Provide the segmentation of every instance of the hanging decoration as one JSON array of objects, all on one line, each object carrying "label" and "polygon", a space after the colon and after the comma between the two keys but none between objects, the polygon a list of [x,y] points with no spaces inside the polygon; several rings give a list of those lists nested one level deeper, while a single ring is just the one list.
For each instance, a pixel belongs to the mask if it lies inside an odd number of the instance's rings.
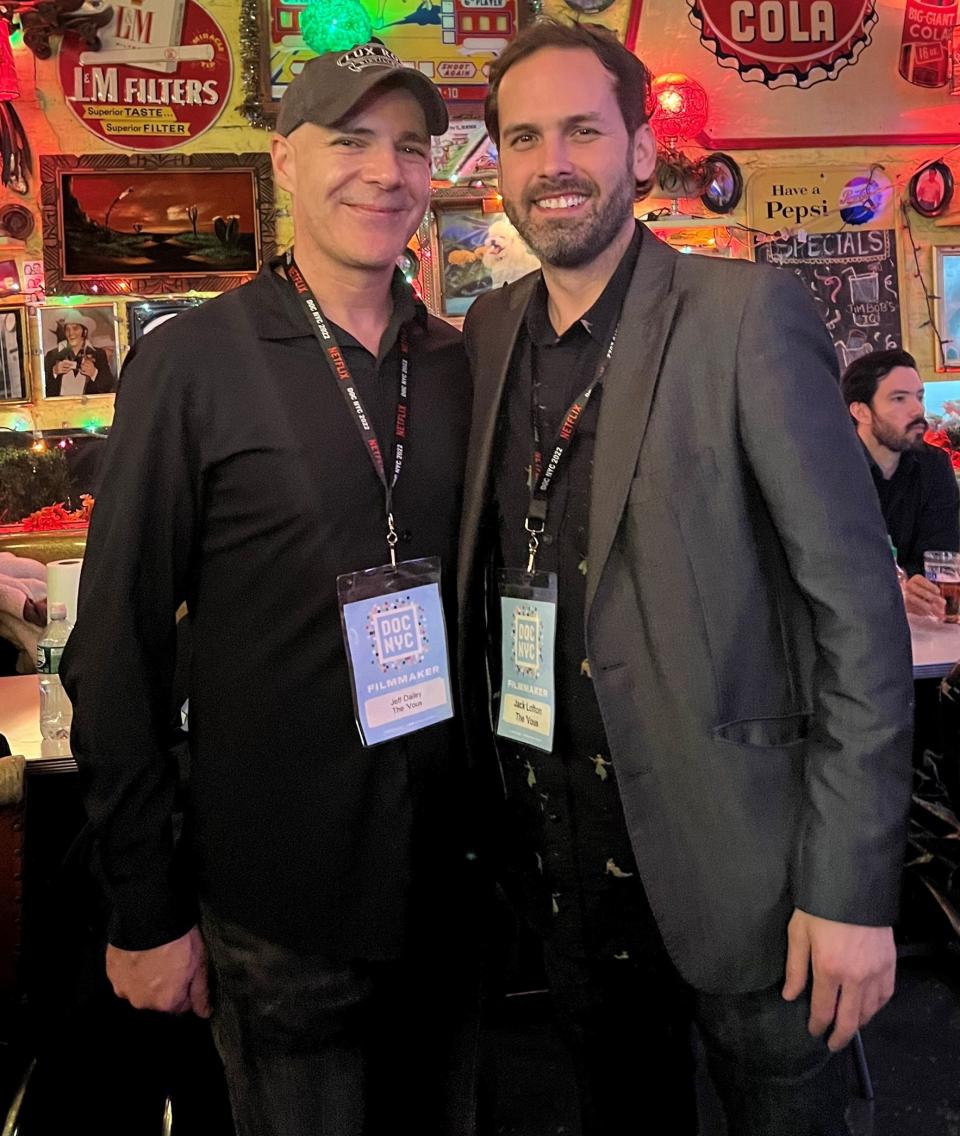
[{"label": "hanging decoration", "polygon": [[666,73],[655,78],[651,86],[648,108],[650,125],[659,144],[656,171],[657,180],[663,195],[674,199],[699,196],[705,188],[705,174],[702,162],[692,162],[677,146],[683,141],[696,138],[704,129],[708,116],[708,101],[703,86],[694,79],[680,73]]},{"label": "hanging decoration", "polygon": [[0,157],[2,161],[0,176],[3,186],[21,194],[26,194],[28,190],[27,180],[31,162],[29,146],[23,126],[12,102],[21,95],[10,39],[10,23],[8,18],[0,18]]},{"label": "hanging decoration", "polygon": [[942,334],[935,317],[935,302],[938,298],[925,282],[920,265],[920,249],[912,232],[910,212],[905,202],[901,202],[901,211],[904,227],[911,249],[914,267],[914,278],[918,281],[924,296],[927,319],[920,324],[918,330],[928,326],[932,329],[937,347],[937,370],[945,369],[946,364],[946,350],[947,338]]},{"label": "hanging decoration", "polygon": [[300,14],[300,32],[307,46],[318,55],[330,51],[347,51],[355,46],[369,41],[373,33],[372,23],[366,11],[358,0],[309,0]]},{"label": "hanging decoration", "polygon": [[260,30],[257,9],[258,0],[241,0],[239,35],[241,58],[240,66],[244,98],[238,109],[253,127],[269,130],[273,128],[273,117],[265,115],[262,101],[260,80],[261,52]]},{"label": "hanging decoration", "polygon": [[651,84],[650,99],[650,125],[658,141],[673,151],[679,141],[696,138],[705,127],[708,116],[708,102],[705,90],[699,82],[683,74],[667,73],[656,77]]},{"label": "hanging decoration", "polygon": [[98,50],[100,46],[99,32],[112,22],[114,16],[113,7],[107,6],[95,11],[84,7],[84,0],[27,0],[26,4],[15,0],[8,0],[1,5],[5,11],[11,12],[17,16],[24,33],[24,44],[38,59],[45,60],[52,56],[51,38],[55,36],[75,36],[90,50]]}]

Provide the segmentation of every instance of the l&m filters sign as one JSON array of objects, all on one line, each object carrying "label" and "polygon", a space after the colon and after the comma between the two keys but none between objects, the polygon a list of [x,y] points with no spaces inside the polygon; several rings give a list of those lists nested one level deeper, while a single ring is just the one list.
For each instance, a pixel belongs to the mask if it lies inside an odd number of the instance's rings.
[{"label": "l&m filters sign", "polygon": [[101,33],[102,50],[88,52],[72,37],[62,45],[58,61],[60,81],[67,104],[85,128],[102,140],[122,148],[151,151],[173,149],[201,135],[216,121],[226,104],[231,87],[232,63],[225,35],[213,18],[194,0],[114,0],[114,22]]}]

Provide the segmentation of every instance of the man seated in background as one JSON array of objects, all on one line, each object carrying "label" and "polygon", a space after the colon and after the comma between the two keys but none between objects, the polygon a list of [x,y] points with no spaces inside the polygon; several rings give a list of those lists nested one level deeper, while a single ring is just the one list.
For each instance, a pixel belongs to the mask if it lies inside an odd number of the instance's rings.
[{"label": "man seated in background", "polygon": [[923,553],[928,550],[960,550],[960,496],[951,463],[944,452],[925,443],[924,388],[913,357],[902,349],[870,353],[851,362],[841,378],[841,390],[868,456],[882,511],[899,563],[908,576],[904,594],[908,613],[942,618],[946,606],[936,586],[923,576]]}]

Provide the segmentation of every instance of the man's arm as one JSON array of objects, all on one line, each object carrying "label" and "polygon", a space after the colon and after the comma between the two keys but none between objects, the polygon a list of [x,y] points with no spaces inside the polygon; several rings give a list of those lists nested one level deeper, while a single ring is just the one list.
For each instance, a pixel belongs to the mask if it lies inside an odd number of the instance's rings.
[{"label": "man's arm", "polygon": [[799,824],[793,878],[796,913],[790,927],[785,997],[797,997],[813,971],[812,1032],[822,1032],[837,1013],[830,1045],[837,1047],[890,996],[893,980],[892,921],[896,914],[911,778],[912,680],[908,632],[875,490],[838,392],[834,349],[803,287],[785,270],[758,273],[739,333],[737,405],[743,446],[786,552],[792,573],[810,608],[817,654],[813,694],[813,715],[805,765],[805,796]]},{"label": "man's arm", "polygon": [[929,462],[927,482],[916,525],[914,545],[915,556],[906,566],[909,575],[923,575],[923,552],[930,550],[960,551],[960,495],[955,474],[949,459],[943,451],[932,450],[920,456]]},{"label": "man's arm", "polygon": [[147,341],[127,362],[89,534],[80,588],[79,615],[64,655],[61,677],[75,707],[71,744],[80,769],[87,812],[96,834],[98,865],[112,910],[108,936],[114,950],[147,953],[188,935],[196,921],[195,902],[175,857],[172,815],[179,771],[170,750],[170,701],[175,652],[175,612],[188,591],[196,526],[197,452],[190,421],[190,393],[185,359],[177,369],[166,361],[175,351],[156,352]]},{"label": "man's arm", "polygon": [[81,365],[81,370],[87,381],[85,394],[102,394],[114,392],[116,382],[105,351],[98,347],[93,349],[93,355],[86,354]]}]

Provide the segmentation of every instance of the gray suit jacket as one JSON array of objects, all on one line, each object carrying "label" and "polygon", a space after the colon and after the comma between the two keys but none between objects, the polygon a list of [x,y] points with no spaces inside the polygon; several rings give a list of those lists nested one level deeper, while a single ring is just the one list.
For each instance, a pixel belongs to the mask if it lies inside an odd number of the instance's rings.
[{"label": "gray suit jacket", "polygon": [[[667,948],[685,979],[702,990],[754,990],[782,979],[786,924],[794,906],[832,920],[884,926],[895,918],[911,777],[912,689],[909,638],[888,542],[865,459],[838,393],[834,350],[805,290],[789,272],[738,262],[680,255],[647,235],[625,303],[614,358],[604,380],[592,480],[585,631],[588,654],[636,860]],[[477,300],[464,329],[476,387],[460,553],[461,661],[465,702],[478,699],[476,626],[485,542],[481,537],[498,409],[516,337],[536,275]]]}]

